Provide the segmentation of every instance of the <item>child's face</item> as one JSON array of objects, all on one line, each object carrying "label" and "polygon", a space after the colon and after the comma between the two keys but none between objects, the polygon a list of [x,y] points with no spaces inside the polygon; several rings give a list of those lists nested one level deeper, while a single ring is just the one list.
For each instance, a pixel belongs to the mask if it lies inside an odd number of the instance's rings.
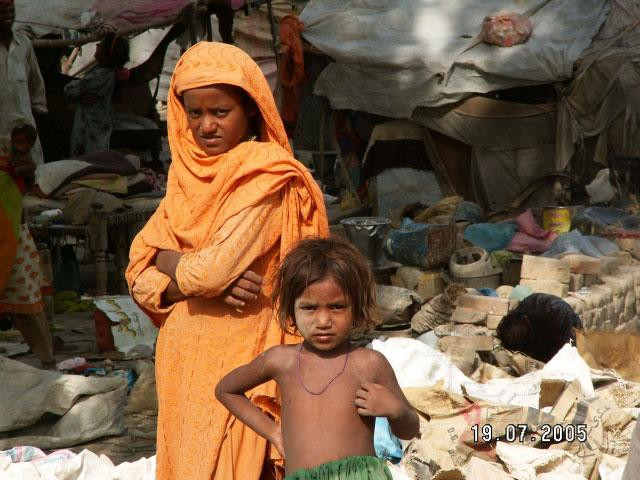
[{"label": "child's face", "polygon": [[336,348],[349,338],[353,322],[352,309],[347,295],[332,277],[329,276],[308,286],[297,299],[295,303],[295,317],[296,327],[307,343],[319,350],[327,351]]},{"label": "child's face", "polygon": [[31,148],[33,144],[30,140],[26,134],[22,133],[12,134],[11,141],[12,150],[16,153],[24,153],[28,152]]}]

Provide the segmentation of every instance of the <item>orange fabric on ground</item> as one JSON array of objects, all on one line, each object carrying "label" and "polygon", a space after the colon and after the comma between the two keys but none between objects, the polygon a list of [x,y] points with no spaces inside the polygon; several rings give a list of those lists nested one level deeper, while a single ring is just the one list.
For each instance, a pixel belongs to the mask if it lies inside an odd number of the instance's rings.
[{"label": "orange fabric on ground", "polygon": [[[133,242],[126,277],[134,298],[160,328],[156,352],[156,372],[159,406],[157,452],[157,479],[162,480],[174,479],[205,480],[258,480],[267,451],[266,441],[232,417],[214,397],[214,388],[220,378],[233,368],[249,361],[267,348],[291,340],[281,332],[270,308],[270,280],[283,254],[298,240],[307,236],[328,236],[328,225],[321,192],[306,168],[294,159],[269,87],[260,69],[244,52],[230,45],[202,42],[189,49],[177,63],[171,82],[168,103],[168,129],[172,158],[166,195],[155,213]],[[264,120],[258,140],[243,142],[224,154],[209,158],[197,145],[189,129],[180,96],[187,89],[223,83],[243,88],[253,98]],[[266,277],[266,284],[259,299],[239,313],[216,298],[248,268]],[[160,305],[160,294],[171,280],[155,268],[154,260],[158,249],[178,250],[184,253],[175,273],[181,290],[195,296],[167,307]],[[249,395],[276,397],[275,384],[271,382],[255,389]]]}]

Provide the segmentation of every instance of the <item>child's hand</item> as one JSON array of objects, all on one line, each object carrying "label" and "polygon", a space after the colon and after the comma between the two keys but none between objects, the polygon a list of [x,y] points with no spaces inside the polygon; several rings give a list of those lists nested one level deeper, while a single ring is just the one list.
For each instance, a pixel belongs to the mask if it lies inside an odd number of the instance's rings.
[{"label": "child's hand", "polygon": [[15,174],[21,176],[31,174],[36,170],[36,166],[32,159],[30,154],[22,154],[18,155],[13,155],[11,160],[12,166],[13,164]]},{"label": "child's hand", "polygon": [[356,393],[355,403],[357,408],[358,414],[364,416],[373,416],[386,417],[390,419],[397,418],[405,412],[406,407],[403,401],[391,392],[388,388],[376,383],[363,383],[361,387]]}]

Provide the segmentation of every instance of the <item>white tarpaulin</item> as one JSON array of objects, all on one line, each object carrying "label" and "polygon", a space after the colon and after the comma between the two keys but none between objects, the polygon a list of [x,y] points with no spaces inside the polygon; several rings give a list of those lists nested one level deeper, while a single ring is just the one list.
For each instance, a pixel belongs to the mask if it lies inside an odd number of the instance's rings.
[{"label": "white tarpaulin", "polygon": [[[608,0],[489,0],[478,2],[462,0],[311,0],[301,13],[300,20],[305,24],[304,38],[335,60],[322,72],[315,85],[315,93],[328,97],[334,109],[353,109],[393,117],[409,117],[416,106],[434,107],[458,101],[473,93],[483,93],[500,89],[566,80],[571,77],[575,61],[588,46],[605,19],[609,8]],[[534,27],[532,35],[526,43],[508,48],[480,44],[466,51],[474,42],[486,15],[505,9],[521,13],[537,10],[530,17]]]},{"label": "white tarpaulin", "polygon": [[103,378],[74,375],[62,375],[57,372],[36,369],[20,362],[0,357],[0,409],[0,449],[10,448],[16,445],[32,445],[42,448],[60,448],[86,442],[99,437],[122,434],[124,429],[123,418],[127,389],[125,379],[117,377]]}]

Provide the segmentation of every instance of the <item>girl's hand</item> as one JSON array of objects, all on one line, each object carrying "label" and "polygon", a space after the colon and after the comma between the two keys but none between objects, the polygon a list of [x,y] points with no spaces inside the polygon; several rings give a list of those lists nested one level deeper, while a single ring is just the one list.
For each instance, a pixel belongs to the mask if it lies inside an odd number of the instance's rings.
[{"label": "girl's hand", "polygon": [[250,270],[247,270],[234,282],[228,287],[220,297],[221,300],[228,305],[235,308],[239,308],[243,307],[249,302],[256,300],[261,290],[263,277]]},{"label": "girl's hand", "polygon": [[392,393],[389,389],[382,385],[375,383],[363,383],[356,393],[355,403],[359,415],[363,416],[386,417],[391,420],[399,417],[404,414],[406,410],[406,406],[402,400]]}]

